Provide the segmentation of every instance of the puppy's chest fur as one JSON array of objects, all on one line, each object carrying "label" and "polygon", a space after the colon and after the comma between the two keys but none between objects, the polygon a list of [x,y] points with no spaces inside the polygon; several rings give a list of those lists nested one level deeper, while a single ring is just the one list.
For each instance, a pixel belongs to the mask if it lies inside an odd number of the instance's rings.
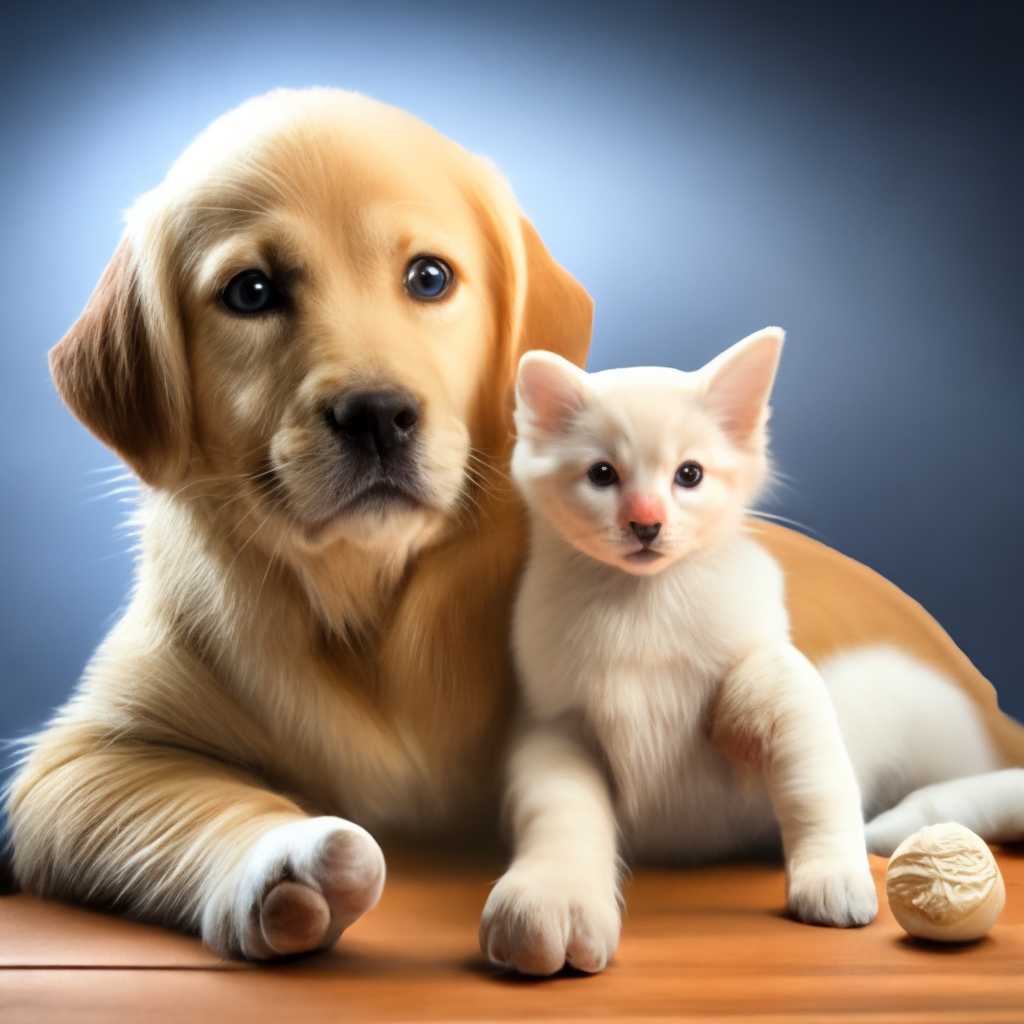
[{"label": "puppy's chest fur", "polygon": [[[211,693],[231,702],[200,715],[184,690],[173,708],[171,742],[210,751],[237,751],[275,787],[302,796],[315,811],[342,815],[376,831],[433,829],[454,818],[471,820],[493,798],[503,702],[510,700],[506,623],[514,557],[501,560],[492,573],[445,571],[445,559],[424,560],[413,582],[399,580],[381,615],[359,633],[343,636],[344,619],[324,600],[314,603],[310,594],[338,595],[329,586],[345,569],[323,564],[324,581],[271,564],[255,549],[238,557],[218,544],[180,508],[154,500],[148,541],[160,558],[142,564],[137,599],[143,620],[161,621],[160,609],[172,604],[182,609],[167,638],[171,650],[180,650],[210,682]],[[359,594],[343,593],[337,607],[368,605],[372,587]],[[174,580],[181,589],[169,594],[166,580]],[[178,543],[160,543],[169,533]]]},{"label": "puppy's chest fur", "polygon": [[[568,562],[534,553],[525,576],[515,620],[516,651],[527,708],[539,720],[574,720],[607,766],[625,839],[635,855],[662,860],[689,861],[729,855],[772,843],[775,825],[764,785],[756,776],[736,770],[710,740],[714,709],[722,680],[763,629],[786,630],[778,572],[762,550],[744,537],[714,553],[699,555],[654,577],[636,577],[569,555]],[[779,613],[770,612],[774,591],[779,590]]]}]

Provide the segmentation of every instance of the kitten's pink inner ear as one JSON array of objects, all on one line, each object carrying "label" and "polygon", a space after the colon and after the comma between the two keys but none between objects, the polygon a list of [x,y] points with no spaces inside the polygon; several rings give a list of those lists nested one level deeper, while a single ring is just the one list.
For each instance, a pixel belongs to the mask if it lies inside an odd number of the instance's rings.
[{"label": "kitten's pink inner ear", "polygon": [[758,442],[769,415],[768,402],[782,349],[784,333],[780,328],[767,328],[742,340],[714,360],[704,368],[709,377],[706,395],[707,406],[731,439],[741,445]]},{"label": "kitten's pink inner ear", "polygon": [[517,386],[517,399],[520,409],[525,411],[533,425],[545,430],[555,430],[570,416],[582,408],[585,401],[584,374],[566,360],[552,353],[544,351],[535,351],[525,354],[520,362]]}]

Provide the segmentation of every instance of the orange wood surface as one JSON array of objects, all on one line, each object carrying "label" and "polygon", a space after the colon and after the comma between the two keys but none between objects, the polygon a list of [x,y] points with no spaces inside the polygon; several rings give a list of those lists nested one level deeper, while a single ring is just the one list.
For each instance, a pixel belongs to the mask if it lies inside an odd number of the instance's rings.
[{"label": "orange wood surface", "polygon": [[1007,908],[988,937],[970,945],[940,947],[905,937],[884,903],[884,859],[871,858],[882,903],[879,918],[868,928],[844,931],[799,925],[783,916],[783,871],[774,865],[734,865],[688,870],[638,870],[627,892],[628,913],[617,957],[601,976],[567,974],[543,981],[523,979],[485,965],[475,945],[477,919],[498,864],[458,864],[434,855],[390,854],[388,884],[380,906],[352,928],[329,953],[262,966],[221,961],[192,938],[81,909],[19,895],[0,898],[0,1022],[257,1021],[518,1021],[651,1020],[784,1022],[941,1024],[961,1021],[1024,1024],[1024,848],[996,850],[1007,884]]}]

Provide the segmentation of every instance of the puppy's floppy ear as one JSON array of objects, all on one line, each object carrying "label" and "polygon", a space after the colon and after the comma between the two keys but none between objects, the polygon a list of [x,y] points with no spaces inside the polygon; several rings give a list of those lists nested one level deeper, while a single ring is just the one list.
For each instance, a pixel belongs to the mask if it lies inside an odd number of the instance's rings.
[{"label": "puppy's floppy ear", "polygon": [[514,440],[512,431],[514,387],[520,360],[525,353],[536,349],[554,352],[581,368],[585,365],[591,337],[593,302],[581,285],[552,258],[531,223],[523,215],[509,185],[489,159],[471,156],[465,192],[475,200],[482,224],[488,226],[489,254],[495,289],[498,340],[482,397],[479,420],[483,428],[479,442],[481,448],[506,452]]},{"label": "puppy's floppy ear", "polygon": [[526,259],[526,295],[514,357],[513,373],[525,351],[541,349],[556,353],[582,369],[585,365],[590,344],[593,318],[593,302],[583,287],[551,257],[533,226],[525,217],[520,217],[520,223]]},{"label": "puppy's floppy ear", "polygon": [[168,485],[180,478],[187,460],[191,411],[183,355],[180,337],[166,337],[173,332],[169,316],[154,317],[145,308],[139,282],[139,272],[128,238],[120,243],[81,316],[50,353],[50,369],[61,399],[92,433],[111,448],[145,482],[154,486]]},{"label": "puppy's floppy ear", "polygon": [[[511,345],[504,350],[506,380],[513,386],[523,354],[535,350],[553,352],[582,369],[585,365],[590,343],[594,303],[580,284],[552,258],[531,223],[520,214],[516,214],[522,240],[523,263],[518,274],[519,301]],[[498,436],[510,442],[513,417],[513,387],[509,386],[504,405],[499,407]]]}]

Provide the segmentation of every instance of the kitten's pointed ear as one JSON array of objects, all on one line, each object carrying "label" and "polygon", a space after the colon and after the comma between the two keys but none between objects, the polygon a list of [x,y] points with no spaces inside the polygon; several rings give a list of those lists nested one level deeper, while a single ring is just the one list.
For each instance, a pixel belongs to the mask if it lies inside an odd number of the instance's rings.
[{"label": "kitten's pointed ear", "polygon": [[769,327],[750,335],[718,356],[701,371],[706,377],[706,405],[732,440],[743,446],[755,444],[763,438],[763,430],[770,413],[768,402],[783,345],[784,331],[776,327]]},{"label": "kitten's pointed ear", "polygon": [[516,422],[521,434],[524,428],[540,429],[546,432],[556,430],[565,419],[584,407],[587,387],[586,374],[567,360],[551,352],[539,350],[526,353],[520,360],[516,390]]}]

